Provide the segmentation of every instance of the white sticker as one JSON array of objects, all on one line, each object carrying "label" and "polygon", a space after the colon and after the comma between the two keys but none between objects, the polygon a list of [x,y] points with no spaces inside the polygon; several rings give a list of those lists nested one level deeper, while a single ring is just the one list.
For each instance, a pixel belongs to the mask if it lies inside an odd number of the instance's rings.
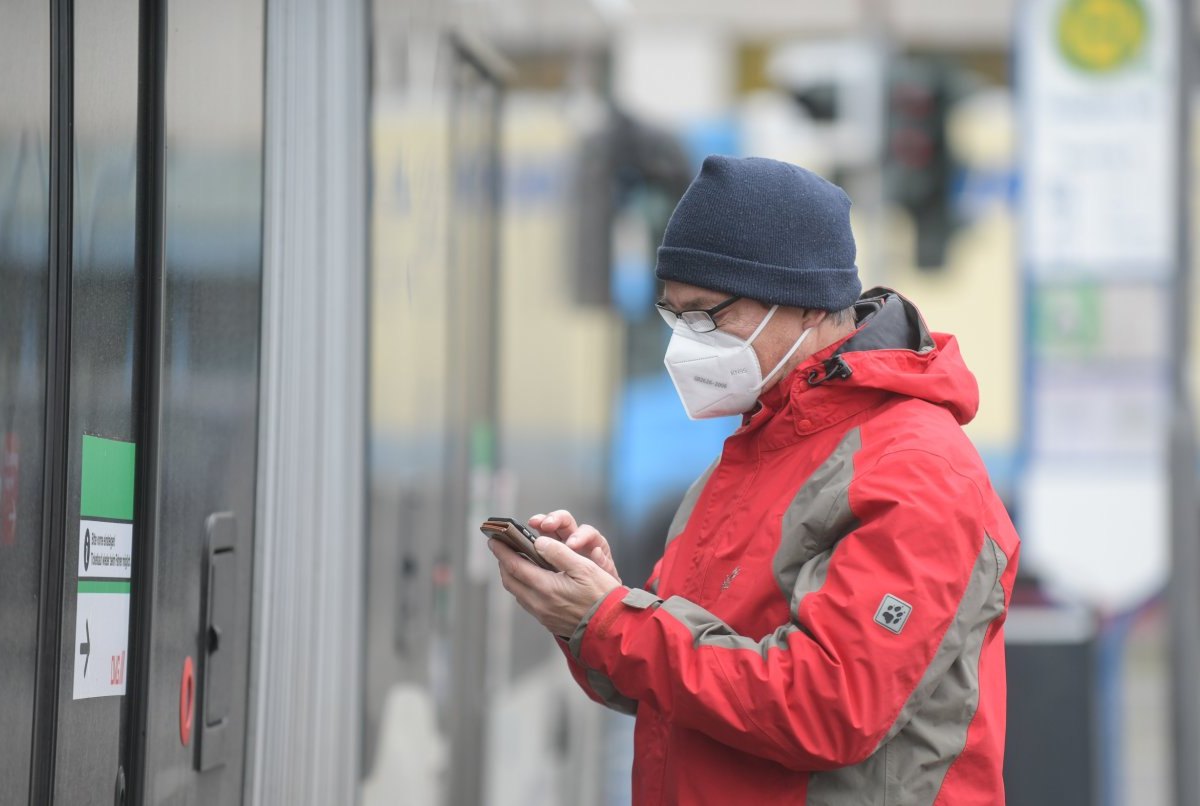
[{"label": "white sticker", "polygon": [[[1178,5],[1170,0],[1146,0],[1100,3],[1067,3],[1060,0],[1038,0],[1024,4],[1019,27],[1021,132],[1023,262],[1037,278],[1092,277],[1111,279],[1168,279],[1174,266],[1176,184],[1184,173],[1176,164],[1178,55],[1177,51]],[[1109,54],[1127,54],[1127,62],[1086,63]]]},{"label": "white sticker", "polygon": [[81,580],[76,612],[76,636],[73,650],[75,655],[73,699],[124,695],[126,690],[126,671],[129,607],[129,582],[100,582]]},{"label": "white sticker", "polygon": [[133,523],[81,519],[79,529],[78,578],[130,578],[132,563]]},{"label": "white sticker", "polygon": [[125,695],[126,668],[132,559],[133,523],[81,519],[79,529],[78,579],[73,699]]}]

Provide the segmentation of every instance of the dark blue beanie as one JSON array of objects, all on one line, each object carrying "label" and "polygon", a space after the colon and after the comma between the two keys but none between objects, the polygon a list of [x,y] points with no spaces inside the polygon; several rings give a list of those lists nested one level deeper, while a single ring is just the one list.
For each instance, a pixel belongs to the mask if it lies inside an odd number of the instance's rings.
[{"label": "dark blue beanie", "polygon": [[862,291],[855,264],[856,248],[849,220],[850,199],[840,188],[809,171],[790,164],[769,159],[709,156],[672,214],[658,252],[657,277],[742,296],[770,304],[838,311],[854,304]]}]

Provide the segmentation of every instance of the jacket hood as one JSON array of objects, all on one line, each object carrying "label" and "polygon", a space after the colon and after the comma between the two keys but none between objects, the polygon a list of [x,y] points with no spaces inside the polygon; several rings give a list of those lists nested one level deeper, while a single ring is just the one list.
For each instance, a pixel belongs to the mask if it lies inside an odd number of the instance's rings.
[{"label": "jacket hood", "polygon": [[961,426],[971,421],[978,411],[979,397],[977,381],[963,360],[955,336],[930,332],[916,306],[894,290],[878,287],[864,293],[855,306],[859,326],[852,334],[813,355],[761,399],[765,409],[778,409],[787,397],[796,418],[796,430],[807,434],[852,416],[893,394],[918,399],[946,408]]}]

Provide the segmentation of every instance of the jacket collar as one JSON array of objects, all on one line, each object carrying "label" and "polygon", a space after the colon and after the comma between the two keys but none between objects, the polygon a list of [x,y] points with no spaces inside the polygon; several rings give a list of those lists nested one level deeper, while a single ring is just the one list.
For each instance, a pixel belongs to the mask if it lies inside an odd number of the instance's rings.
[{"label": "jacket collar", "polygon": [[806,436],[833,426],[882,403],[894,394],[886,386],[855,375],[857,366],[866,375],[887,373],[889,364],[933,355],[937,350],[937,342],[913,304],[894,291],[878,286],[865,293],[855,306],[858,323],[855,331],[810,356],[763,395],[756,410],[744,418],[739,434],[759,432],[758,439],[763,449],[768,450],[792,444]]}]

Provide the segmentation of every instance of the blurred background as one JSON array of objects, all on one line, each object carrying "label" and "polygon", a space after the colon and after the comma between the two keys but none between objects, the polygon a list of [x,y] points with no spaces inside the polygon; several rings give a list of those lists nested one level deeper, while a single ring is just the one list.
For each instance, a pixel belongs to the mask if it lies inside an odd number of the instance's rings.
[{"label": "blurred background", "polygon": [[[488,613],[487,641],[439,627],[436,589],[424,645],[399,655],[413,696],[429,696],[434,718],[452,727],[471,706],[443,682],[447,663],[472,665],[484,734],[446,732],[450,801],[527,802],[627,803],[631,720],[598,713],[573,690],[544,634],[497,589],[481,544],[469,537],[461,559],[445,544],[396,548],[387,538],[417,518],[429,518],[414,534],[448,533],[441,513],[488,506],[524,515],[565,506],[611,537],[625,579],[645,579],[682,492],[713,458],[736,421],[688,422],[660,362],[668,335],[653,311],[655,249],[676,200],[709,153],[768,156],[814,169],[850,192],[863,286],[888,285],[915,300],[933,329],[956,333],[979,381],[983,405],[968,429],[1024,538],[1021,587],[1008,630],[1010,669],[1009,803],[1186,804],[1172,798],[1173,731],[1166,598],[1171,539],[1169,427],[1176,380],[1192,376],[1178,293],[1192,187],[1180,103],[1181,5],[1137,0],[965,4],[922,0],[864,0],[844,3],[596,1],[374,5],[372,104],[371,546],[375,589],[387,590],[397,550],[415,555],[412,576],[480,587],[477,613]],[[399,690],[385,664],[367,664],[367,699],[386,704]],[[367,759],[385,771],[391,711],[366,733]],[[390,630],[387,613],[370,607],[367,643]],[[526,766],[501,750],[518,738],[538,760]],[[463,445],[417,448],[442,430],[459,433]],[[431,463],[459,466],[459,485],[428,474]],[[415,348],[423,333],[481,329]],[[462,769],[466,748],[481,760],[477,770]]]},{"label": "blurred background", "polygon": [[[775,157],[816,171],[849,192],[863,288],[885,284],[916,302],[932,330],[957,334],[983,401],[968,430],[1023,538],[1021,572],[1008,623],[1008,804],[1194,806],[1200,795],[1200,509],[1196,495],[1194,286],[1195,12],[1188,0],[740,0],[268,0],[264,3],[102,0],[11,0],[0,13],[0,695],[0,804],[118,802],[605,806],[628,804],[633,719],[600,709],[575,688],[551,638],[503,592],[477,523],[564,507],[608,536],[627,584],[646,579],[683,492],[719,452],[737,418],[689,422],[661,363],[669,334],[655,311],[654,253],[673,207],[708,153]],[[86,447],[93,436],[138,448],[128,576],[105,595],[81,581],[87,501]],[[93,691],[81,683],[98,623],[113,630],[104,650],[130,666]]]}]

